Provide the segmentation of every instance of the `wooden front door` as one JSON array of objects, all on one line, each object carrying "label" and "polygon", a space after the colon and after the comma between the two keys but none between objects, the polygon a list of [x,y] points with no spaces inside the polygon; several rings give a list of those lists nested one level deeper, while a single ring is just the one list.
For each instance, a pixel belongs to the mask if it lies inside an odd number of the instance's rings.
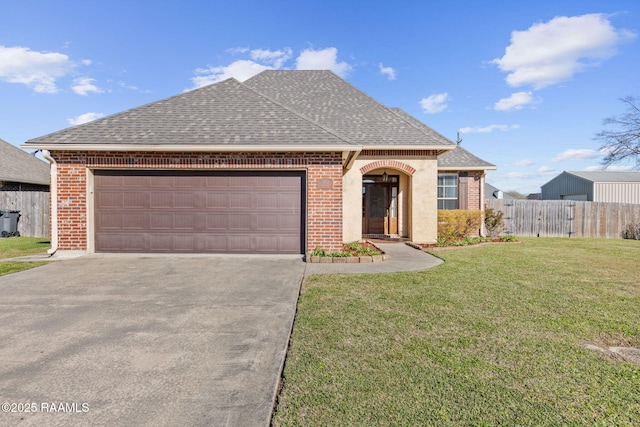
[{"label": "wooden front door", "polygon": [[375,182],[377,177],[365,177],[363,184],[363,234],[398,234],[398,225],[397,221],[398,215],[397,201],[398,197],[398,183],[396,178],[394,182]]}]

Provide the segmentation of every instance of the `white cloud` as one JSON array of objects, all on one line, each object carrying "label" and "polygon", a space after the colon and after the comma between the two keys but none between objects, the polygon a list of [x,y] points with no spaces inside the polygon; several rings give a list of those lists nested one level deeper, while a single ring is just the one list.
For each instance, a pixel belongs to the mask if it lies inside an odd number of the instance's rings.
[{"label": "white cloud", "polygon": [[94,85],[95,79],[87,77],[84,77],[75,79],[72,86],[72,90],[77,94],[85,96],[90,92],[97,93],[102,93],[103,90]]},{"label": "white cloud", "polygon": [[385,75],[390,80],[395,80],[396,78],[396,70],[391,67],[386,67],[381,63],[380,62],[379,67],[381,74]]},{"label": "white cloud", "polygon": [[530,166],[535,164],[535,161],[531,159],[522,159],[524,160],[520,160],[513,163],[513,166],[520,167],[525,167]]},{"label": "white cloud", "polygon": [[543,166],[539,168],[538,167],[537,171],[539,174],[546,175],[553,175],[557,174],[557,171],[554,169],[550,167],[546,166]]},{"label": "white cloud", "polygon": [[88,113],[82,114],[73,118],[67,119],[68,123],[72,125],[78,125],[93,121],[94,120],[98,119],[104,116],[104,114],[100,113],[90,112]]},{"label": "white cloud", "polygon": [[506,80],[511,87],[530,85],[538,89],[568,80],[576,73],[589,66],[594,66],[615,55],[617,46],[626,41],[633,39],[637,35],[629,31],[615,29],[609,21],[607,16],[602,14],[588,14],[579,16],[568,17],[564,16],[554,18],[548,22],[535,24],[525,31],[513,31],[511,35],[511,44],[506,48],[504,57],[491,61],[503,71],[508,73]]},{"label": "white cloud", "polygon": [[606,167],[600,166],[591,166],[584,168],[584,171],[611,171],[622,172],[633,171],[637,168],[633,165],[611,165]]},{"label": "white cloud", "polygon": [[282,50],[273,51],[264,49],[255,49],[250,51],[250,56],[252,60],[271,65],[272,66],[277,69],[281,68],[283,64],[291,58],[292,54],[292,50],[289,48],[285,48]]},{"label": "white cloud", "polygon": [[[226,66],[211,66],[204,68],[199,68],[194,71],[196,76],[191,79],[195,88],[219,82],[232,77],[240,81],[244,81],[265,70],[274,69],[286,69],[285,64],[292,59],[292,51],[289,47],[278,50],[239,48],[228,49],[232,54],[248,54],[250,59],[240,59]],[[337,48],[328,48],[320,50],[306,49],[296,59],[296,68],[300,70],[311,70],[328,69],[343,77],[353,68],[345,62],[337,62]]]},{"label": "white cloud", "polygon": [[7,47],[0,45],[0,79],[10,83],[24,84],[30,88],[35,92],[42,93],[55,93],[59,91],[56,85],[56,80],[66,75],[72,71],[75,66],[67,55],[53,52],[47,53],[32,51],[28,48],[22,47]]},{"label": "white cloud", "polygon": [[423,112],[431,114],[441,112],[445,110],[448,107],[447,102],[448,97],[448,93],[442,93],[438,94],[434,94],[426,98],[424,98],[418,103],[422,106]]},{"label": "white cloud", "polygon": [[494,104],[494,110],[501,111],[520,110],[526,105],[534,103],[532,92],[519,92],[513,93],[510,97],[504,98],[500,100]]},{"label": "white cloud", "polygon": [[195,71],[197,75],[191,79],[194,84],[194,88],[197,88],[221,81],[233,77],[240,81],[243,81],[267,69],[273,69],[273,67],[262,65],[250,60],[238,60],[227,66],[212,67],[201,69],[196,69]]},{"label": "white cloud", "polygon": [[512,129],[517,129],[521,126],[517,125],[512,125],[494,124],[489,126],[481,127],[466,127],[459,129],[459,133],[490,133],[496,130],[505,132]]},{"label": "white cloud", "polygon": [[603,156],[605,153],[602,151],[598,151],[590,149],[568,149],[563,152],[559,154],[550,161],[555,162],[559,162],[569,160],[582,160],[595,158]]},{"label": "white cloud", "polygon": [[296,70],[330,70],[342,77],[345,78],[352,69],[351,65],[345,62],[338,62],[337,55],[337,48],[333,47],[322,49],[321,50],[307,49],[301,52],[296,61]]}]

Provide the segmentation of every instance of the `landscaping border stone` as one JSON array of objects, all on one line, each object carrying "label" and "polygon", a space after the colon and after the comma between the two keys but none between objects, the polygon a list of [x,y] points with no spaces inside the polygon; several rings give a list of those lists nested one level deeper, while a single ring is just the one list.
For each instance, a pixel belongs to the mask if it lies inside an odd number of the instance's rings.
[{"label": "landscaping border stone", "polygon": [[307,254],[306,258],[307,262],[312,263],[365,263],[380,262],[388,260],[390,258],[389,255],[382,251],[374,244],[369,241],[366,241],[370,244],[375,247],[380,253],[380,255],[366,256],[333,257],[323,256],[325,257],[318,256],[314,256]]}]

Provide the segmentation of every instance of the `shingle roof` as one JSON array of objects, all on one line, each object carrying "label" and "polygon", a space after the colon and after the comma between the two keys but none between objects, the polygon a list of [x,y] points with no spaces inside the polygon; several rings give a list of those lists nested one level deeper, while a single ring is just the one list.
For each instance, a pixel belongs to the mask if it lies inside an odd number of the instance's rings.
[{"label": "shingle roof", "polygon": [[0,140],[0,181],[23,183],[46,185],[50,185],[50,165],[1,139]]},{"label": "shingle roof", "polygon": [[438,156],[438,169],[465,169],[492,170],[497,169],[495,165],[485,161],[474,155],[458,145],[456,148],[448,152]]},{"label": "shingle roof", "polygon": [[502,192],[502,198],[506,200],[510,200],[514,198],[509,194],[486,182],[485,183],[485,199],[496,199],[497,194],[496,193],[498,192]]},{"label": "shingle roof", "polygon": [[453,143],[430,129],[426,132],[420,127],[413,125],[401,116],[353,86],[332,72],[325,70],[267,70],[247,80],[244,84],[280,103],[287,106],[312,121],[335,131],[346,138],[367,148],[371,146],[430,146],[448,149],[452,148]]},{"label": "shingle roof", "polygon": [[[496,166],[479,158],[460,146],[454,144],[454,149],[438,156],[438,168],[442,170],[445,169],[476,169],[481,170],[496,169]],[[414,117],[410,115],[400,108],[392,108],[391,110],[408,122],[417,127],[421,128],[423,132],[432,134],[434,138],[440,138],[445,140],[452,144],[453,143]]]},{"label": "shingle roof", "polygon": [[266,148],[278,145],[294,146],[299,145],[339,146],[352,145],[350,141],[319,125],[311,122],[285,107],[277,104],[234,79],[227,80],[74,127],[28,141],[25,145],[39,146],[46,144],[86,144],[90,145],[113,144],[219,146],[262,146]]},{"label": "shingle roof", "polygon": [[595,182],[640,182],[640,171],[619,172],[607,171],[567,171],[568,174],[571,174],[584,179]]}]

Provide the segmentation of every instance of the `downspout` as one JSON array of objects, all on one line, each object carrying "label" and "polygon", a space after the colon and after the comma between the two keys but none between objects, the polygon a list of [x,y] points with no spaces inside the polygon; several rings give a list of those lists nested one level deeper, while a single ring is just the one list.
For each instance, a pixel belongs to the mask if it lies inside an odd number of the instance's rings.
[{"label": "downspout", "polygon": [[480,199],[481,221],[481,236],[486,237],[485,216],[485,183],[486,171],[483,172],[480,178]]},{"label": "downspout", "polygon": [[50,238],[51,244],[51,248],[46,252],[51,256],[55,254],[58,249],[58,227],[57,204],[57,163],[48,150],[42,150],[43,157],[51,163],[50,174],[50,193],[51,199],[50,203],[51,221],[51,234]]}]

